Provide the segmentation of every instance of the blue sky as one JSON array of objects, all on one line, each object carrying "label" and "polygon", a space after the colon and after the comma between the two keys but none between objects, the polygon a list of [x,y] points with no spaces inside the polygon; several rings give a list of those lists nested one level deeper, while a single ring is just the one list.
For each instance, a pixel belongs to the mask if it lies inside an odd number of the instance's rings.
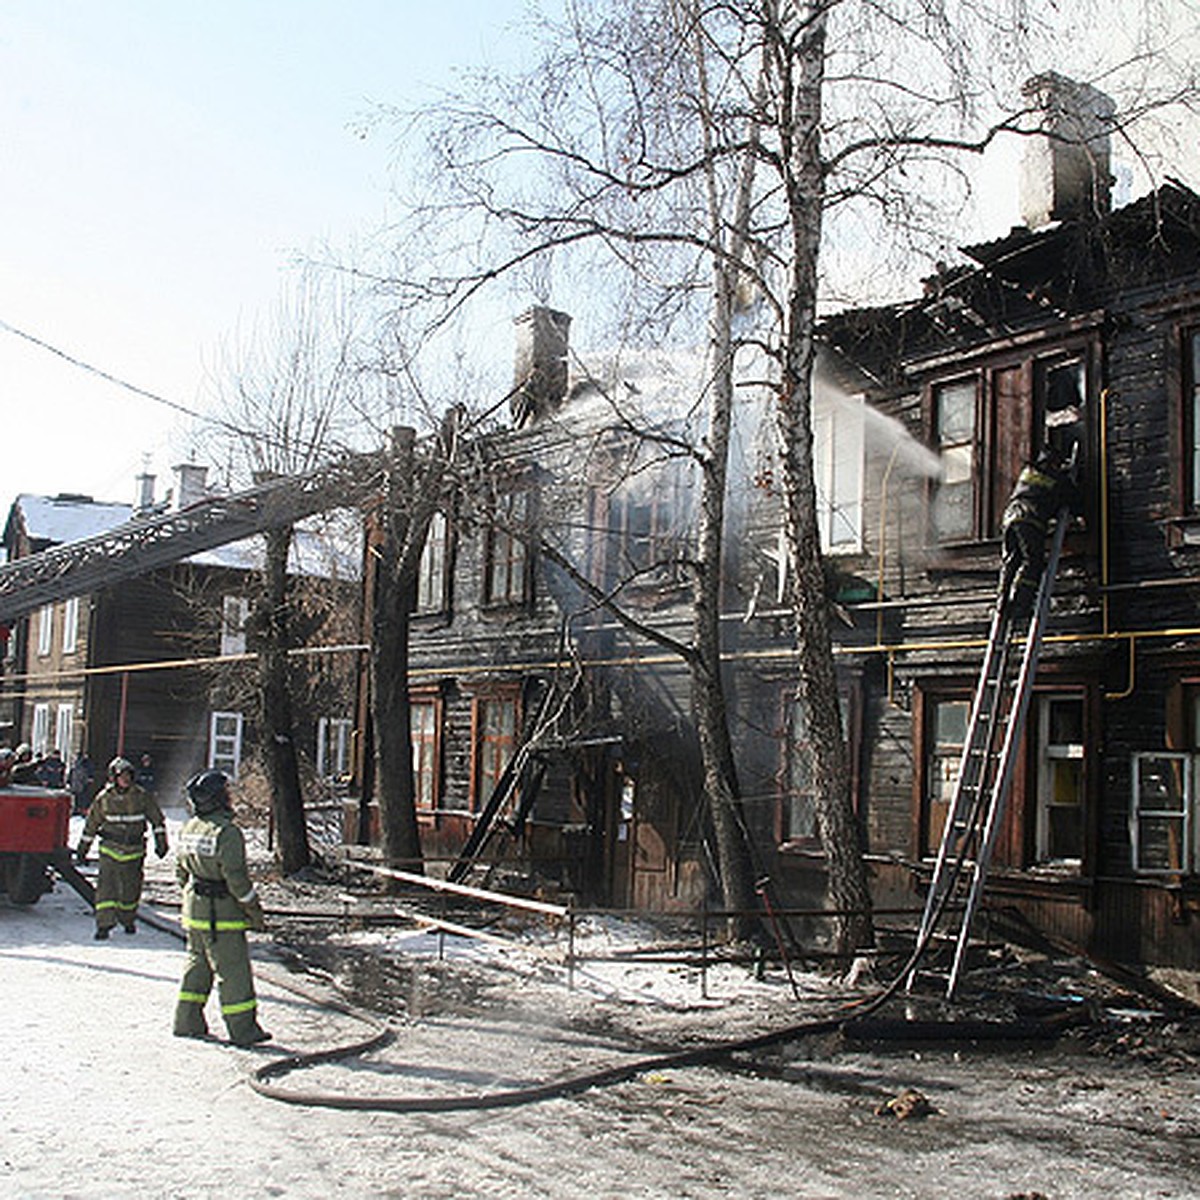
[{"label": "blue sky", "polygon": [[[455,68],[497,62],[520,49],[511,23],[521,16],[521,0],[201,0],[0,0],[0,321],[138,386],[192,408],[201,402],[204,372],[217,364],[220,345],[274,305],[297,254],[371,234],[383,218],[391,147],[385,130],[363,136],[358,123],[375,102],[408,107],[453,84]],[[130,500],[145,453],[164,487],[171,463],[180,457],[186,421],[169,410],[88,375],[0,327],[0,405],[7,443],[0,492],[4,513],[16,492],[85,492],[107,500]]]}]

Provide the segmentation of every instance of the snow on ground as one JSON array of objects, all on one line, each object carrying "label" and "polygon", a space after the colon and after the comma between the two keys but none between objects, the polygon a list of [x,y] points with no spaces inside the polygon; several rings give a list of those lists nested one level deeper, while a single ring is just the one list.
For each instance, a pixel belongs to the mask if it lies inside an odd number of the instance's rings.
[{"label": "snow on ground", "polygon": [[[780,1028],[839,1003],[839,991],[814,975],[798,975],[795,989],[779,971],[760,982],[745,968],[726,965],[710,970],[702,996],[698,970],[670,963],[587,962],[567,988],[562,927],[528,931],[514,948],[425,932],[304,927],[276,919],[254,946],[263,1022],[277,1041],[256,1051],[172,1038],[169,1027],[183,958],[179,939],[153,925],[97,944],[89,908],[61,883],[36,906],[22,910],[0,898],[0,999],[5,1067],[0,1092],[0,1196],[25,1198],[386,1197],[988,1197],[1195,1196],[1200,1170],[1200,1085],[1196,1071],[1059,1049],[943,1047],[861,1050],[823,1038],[787,1044],[731,1064],[646,1069],[615,1085],[489,1111],[400,1113],[282,1103],[251,1090],[249,1073],[283,1055],[344,1046],[386,1026],[393,1041],[374,1052],[275,1079],[279,1090],[345,1098],[448,1097],[534,1087],[583,1072],[641,1061],[665,1048]],[[588,918],[577,932],[580,952],[615,953],[654,943],[655,929],[609,918]],[[291,970],[297,948],[359,997],[377,996],[390,1016],[327,1006],[333,994],[320,975]],[[936,1109],[923,1121],[877,1117],[880,1100],[917,1087]],[[151,860],[149,893],[169,895],[172,863]],[[169,928],[172,911],[164,904],[155,923]]]}]

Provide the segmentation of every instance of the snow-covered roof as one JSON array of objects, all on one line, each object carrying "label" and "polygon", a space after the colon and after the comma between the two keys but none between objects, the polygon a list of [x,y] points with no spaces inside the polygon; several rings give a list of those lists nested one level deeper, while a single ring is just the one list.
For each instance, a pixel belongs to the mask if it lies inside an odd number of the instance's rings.
[{"label": "snow-covered roof", "polygon": [[20,509],[28,536],[33,540],[56,544],[75,541],[101,534],[129,520],[132,515],[132,505],[97,501],[88,496],[69,494],[50,496],[19,494],[14,505]]}]

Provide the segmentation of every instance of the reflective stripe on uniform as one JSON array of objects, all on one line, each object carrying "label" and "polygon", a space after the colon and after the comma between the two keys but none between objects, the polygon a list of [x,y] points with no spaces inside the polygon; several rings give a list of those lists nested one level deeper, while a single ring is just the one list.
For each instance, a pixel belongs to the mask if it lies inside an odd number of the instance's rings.
[{"label": "reflective stripe on uniform", "polygon": [[104,818],[105,821],[111,823],[141,823],[147,821],[145,815],[140,813],[130,814],[119,814],[107,813]]},{"label": "reflective stripe on uniform", "polygon": [[215,931],[245,931],[248,927],[245,920],[218,920],[214,923],[206,919],[200,919],[189,917],[183,917],[182,922],[185,928],[212,932],[215,926]]},{"label": "reflective stripe on uniform", "polygon": [[127,852],[120,852],[113,849],[103,842],[101,842],[99,853],[119,862],[130,862],[139,860],[144,858],[145,854],[144,848],[139,850]]},{"label": "reflective stripe on uniform", "polygon": [[256,1010],[257,1006],[257,1000],[253,998],[243,1002],[221,1006],[221,1011],[224,1016],[234,1015],[251,1011]]},{"label": "reflective stripe on uniform", "polygon": [[137,911],[138,905],[137,901],[132,903],[115,900],[104,900],[95,902],[94,907],[96,911],[111,909],[116,909],[129,912]]},{"label": "reflective stripe on uniform", "polygon": [[207,1001],[209,995],[200,993],[184,991],[180,991],[178,998],[180,1002],[192,1003],[202,1005],[204,1005]]}]

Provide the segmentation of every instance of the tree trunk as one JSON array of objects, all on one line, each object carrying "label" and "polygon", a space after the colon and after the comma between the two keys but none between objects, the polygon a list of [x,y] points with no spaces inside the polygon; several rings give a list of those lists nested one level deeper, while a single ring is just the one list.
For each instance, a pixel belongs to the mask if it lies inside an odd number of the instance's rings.
[{"label": "tree trunk", "polygon": [[799,75],[792,94],[792,116],[785,140],[789,170],[790,206],[794,249],[777,418],[781,443],[791,588],[798,656],[798,695],[806,720],[812,753],[818,829],[826,858],[829,905],[853,915],[834,919],[835,944],[846,953],[874,943],[870,898],[860,832],[851,801],[849,763],[840,710],[818,527],[812,452],[812,378],[820,245],[824,196],[824,170],[820,152],[821,94],[824,79],[825,21],[823,6],[812,2],[802,9],[807,19],[798,49]]},{"label": "tree trunk", "polygon": [[415,581],[397,572],[395,544],[382,548],[373,608],[371,658],[371,684],[373,700],[373,730],[378,763],[377,779],[384,854],[389,865],[418,874],[423,871],[412,762],[410,705],[408,691],[408,661],[410,618],[415,594]]},{"label": "tree trunk", "polygon": [[287,565],[292,538],[291,527],[266,531],[265,591],[255,623],[258,640],[258,660],[260,691],[260,723],[263,759],[271,792],[272,816],[278,842],[281,869],[286,876],[296,873],[311,862],[293,725],[288,658],[290,631]]}]

